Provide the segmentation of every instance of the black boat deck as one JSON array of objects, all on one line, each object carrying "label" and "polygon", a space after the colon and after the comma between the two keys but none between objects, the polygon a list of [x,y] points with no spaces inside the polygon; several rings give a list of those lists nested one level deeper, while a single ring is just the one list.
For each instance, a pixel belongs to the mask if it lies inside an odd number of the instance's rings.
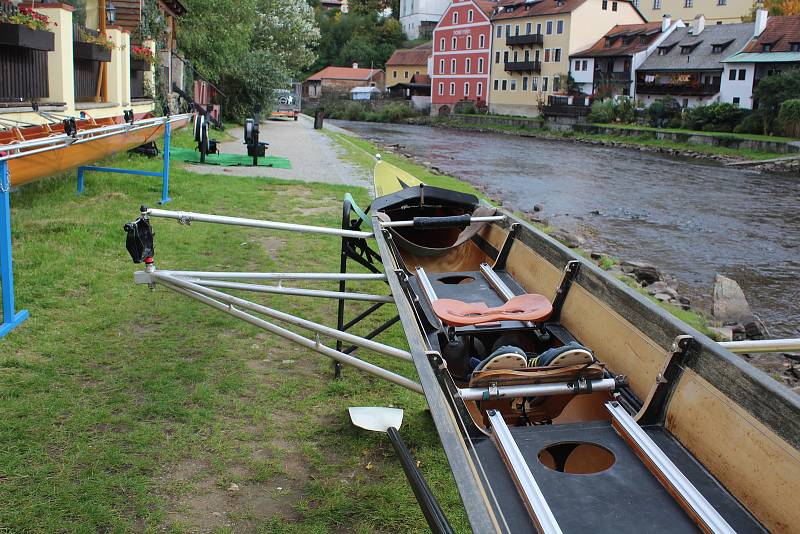
[{"label": "black boat deck", "polygon": [[[511,432],[543,494],[563,532],[606,532],[640,534],[646,532],[698,532],[698,527],[641,461],[607,421],[510,428]],[[766,532],[759,523],[662,427],[645,427],[647,433],[674,463],[737,532]],[[494,443],[488,438],[475,443],[475,452],[485,472],[489,474],[491,489],[500,505],[500,516],[504,517],[511,533],[536,532],[511,477],[498,475],[507,469]],[[542,464],[538,459],[539,451],[550,445],[565,442],[587,442],[600,445],[613,453],[615,463],[605,471],[589,474],[573,474],[556,471]]]}]

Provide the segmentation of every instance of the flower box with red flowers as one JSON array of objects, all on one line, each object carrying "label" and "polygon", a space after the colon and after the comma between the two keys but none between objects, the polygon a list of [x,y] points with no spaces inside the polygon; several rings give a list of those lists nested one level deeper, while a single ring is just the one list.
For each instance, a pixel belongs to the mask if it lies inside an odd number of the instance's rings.
[{"label": "flower box with red flowers", "polygon": [[55,50],[54,41],[54,34],[48,30],[50,24],[56,25],[46,16],[36,12],[29,8],[20,8],[16,11],[0,11],[0,45],[47,51]]},{"label": "flower box with red flowers", "polygon": [[131,58],[130,69],[133,71],[149,71],[156,62],[155,56],[150,48],[139,46],[133,46],[131,49]]}]

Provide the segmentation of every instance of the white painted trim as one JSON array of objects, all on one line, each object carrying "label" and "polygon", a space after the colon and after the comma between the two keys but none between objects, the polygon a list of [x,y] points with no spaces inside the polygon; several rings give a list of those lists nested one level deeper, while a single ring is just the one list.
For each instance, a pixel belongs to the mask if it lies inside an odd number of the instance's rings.
[{"label": "white painted trim", "polygon": [[476,27],[483,26],[492,26],[487,22],[480,22],[476,23],[472,23],[455,25],[445,26],[437,26],[434,30],[434,36],[438,30],[451,30],[456,29]]},{"label": "white painted trim", "polygon": [[430,75],[431,79],[446,79],[450,78],[455,79],[488,79],[490,75],[486,74],[457,74],[459,75],[451,74],[445,74],[441,75]]},{"label": "white painted trim", "polygon": [[442,56],[450,54],[455,55],[459,54],[482,53],[489,53],[491,50],[488,48],[481,49],[474,49],[443,51],[437,51],[433,52],[433,57]]}]

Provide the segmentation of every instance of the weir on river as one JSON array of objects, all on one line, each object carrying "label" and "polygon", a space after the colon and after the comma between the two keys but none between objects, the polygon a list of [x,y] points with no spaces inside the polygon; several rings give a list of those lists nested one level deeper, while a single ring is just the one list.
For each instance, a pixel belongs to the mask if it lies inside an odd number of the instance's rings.
[{"label": "weir on river", "polygon": [[403,145],[404,151],[434,165],[442,171],[486,188],[487,194],[515,210],[530,211],[536,203],[543,206],[543,214],[553,225],[576,231],[588,239],[586,247],[623,259],[648,261],[681,281],[681,293],[692,297],[693,303],[708,307],[715,274],[723,273],[741,284],[755,313],[765,322],[774,337],[800,337],[800,225],[800,185],[797,178],[666,157],[650,152],[610,148],[570,142],[451,130],[420,126],[333,121],[338,125],[379,143]]}]

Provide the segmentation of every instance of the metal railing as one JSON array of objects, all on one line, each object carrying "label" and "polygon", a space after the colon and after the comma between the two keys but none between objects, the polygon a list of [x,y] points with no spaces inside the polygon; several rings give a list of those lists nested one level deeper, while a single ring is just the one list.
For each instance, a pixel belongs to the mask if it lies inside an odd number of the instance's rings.
[{"label": "metal railing", "polygon": [[503,69],[507,72],[541,72],[541,61],[506,61]]},{"label": "metal railing", "polygon": [[523,35],[506,36],[506,45],[509,46],[538,45],[543,45],[543,34],[525,34]]},{"label": "metal railing", "polygon": [[641,82],[637,82],[636,87],[637,93],[642,94],[690,95],[701,95],[706,96],[715,94],[720,91],[720,84],[706,84],[694,83],[680,85],[674,84],[664,84]]}]

